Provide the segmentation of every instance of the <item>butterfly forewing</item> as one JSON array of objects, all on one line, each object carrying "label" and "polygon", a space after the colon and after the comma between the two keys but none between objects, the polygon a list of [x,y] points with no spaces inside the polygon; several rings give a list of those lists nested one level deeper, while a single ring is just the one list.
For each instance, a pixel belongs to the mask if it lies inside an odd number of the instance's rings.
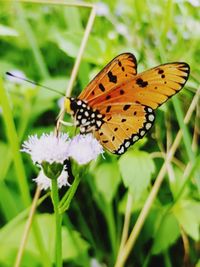
[{"label": "butterfly forewing", "polygon": [[186,82],[188,78],[190,69],[188,63],[167,63],[169,64],[164,64],[151,69],[137,75],[133,81],[133,82],[128,85],[130,96],[131,99],[140,103],[144,105],[147,105],[155,109],[166,101],[172,96],[181,90]]},{"label": "butterfly forewing", "polygon": [[88,85],[84,91],[79,95],[79,99],[81,99],[89,102],[102,96],[107,92],[108,92],[118,85],[125,82],[137,74],[137,64],[135,56],[130,53],[125,53],[120,55],[115,58],[107,65],[104,68]]},{"label": "butterfly forewing", "polygon": [[120,85],[122,86],[114,87],[112,91],[106,92],[100,96],[96,99],[91,100],[90,105],[100,109],[108,105],[119,105],[120,103],[127,104],[137,103],[148,106],[155,109],[179,91],[181,90],[188,78],[189,72],[189,68],[188,64],[184,63],[170,63],[168,64],[164,64],[139,74],[127,81],[127,83]]}]

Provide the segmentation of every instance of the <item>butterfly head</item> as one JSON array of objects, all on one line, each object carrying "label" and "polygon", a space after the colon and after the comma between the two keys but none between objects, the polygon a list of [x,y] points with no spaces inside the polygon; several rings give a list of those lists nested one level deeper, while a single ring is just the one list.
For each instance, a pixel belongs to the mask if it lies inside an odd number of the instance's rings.
[{"label": "butterfly head", "polygon": [[72,98],[70,98],[66,97],[64,101],[64,108],[66,113],[73,115],[76,113],[77,109],[77,103],[76,99]]}]

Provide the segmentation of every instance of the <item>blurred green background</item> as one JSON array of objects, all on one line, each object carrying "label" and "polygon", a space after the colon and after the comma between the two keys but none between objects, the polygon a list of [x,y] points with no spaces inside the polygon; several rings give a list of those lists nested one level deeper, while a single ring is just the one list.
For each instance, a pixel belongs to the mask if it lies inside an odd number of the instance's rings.
[{"label": "blurred green background", "polygon": [[[63,230],[63,254],[64,266],[77,267],[97,267],[114,266],[115,261],[120,242],[128,192],[132,194],[133,200],[130,230],[134,224],[156,177],[163,163],[163,157],[175,138],[180,126],[183,131],[183,137],[170,166],[168,166],[168,172],[136,244],[131,253],[125,266],[130,267],[138,266],[147,267],[195,266],[200,267],[200,204],[199,200],[200,184],[200,139],[200,108],[199,101],[190,121],[186,127],[183,119],[200,84],[200,0],[180,0],[152,1],[122,0],[97,2],[97,15],[85,50],[72,95],[77,96],[97,72],[114,57],[123,52],[134,53],[138,61],[138,72],[166,62],[177,61],[187,62],[191,68],[190,78],[183,90],[179,93],[175,100],[168,102],[157,111],[156,123],[147,136],[136,144],[120,158],[105,153],[105,159],[101,158],[91,164],[83,177],[79,188],[68,212],[64,213]],[[78,52],[90,12],[90,8],[82,8],[45,4],[16,3],[8,1],[1,2],[0,13],[0,74],[3,80],[0,96],[1,107],[0,112],[0,247],[0,267],[13,266],[28,213],[27,207],[30,203],[29,193],[33,197],[36,185],[31,180],[37,176],[38,170],[33,166],[29,157],[18,152],[21,144],[30,134],[49,132],[54,129],[62,100],[58,94],[33,85],[6,77],[5,72],[9,71],[26,77],[64,93]],[[39,226],[38,233],[41,243],[35,237],[35,231],[30,234],[21,266],[35,267],[48,265],[52,258],[53,242],[54,238],[51,200],[47,197],[38,205],[37,222]],[[41,256],[42,250],[47,250],[48,257]],[[63,188],[59,194],[64,194],[68,188]]]}]

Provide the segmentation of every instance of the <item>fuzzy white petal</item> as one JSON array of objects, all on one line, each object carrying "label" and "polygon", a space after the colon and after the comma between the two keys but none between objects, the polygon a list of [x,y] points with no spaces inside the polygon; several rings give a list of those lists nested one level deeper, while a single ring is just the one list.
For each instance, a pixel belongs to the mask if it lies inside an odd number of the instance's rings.
[{"label": "fuzzy white petal", "polygon": [[68,150],[69,140],[68,135],[64,133],[60,133],[58,137],[57,138],[53,132],[49,133],[51,134],[44,134],[44,132],[40,138],[39,138],[35,135],[29,136],[27,141],[25,141],[22,145],[22,150],[20,151],[30,154],[31,157],[33,162],[41,164],[44,161],[51,163],[55,162],[59,163],[63,163],[68,157]]},{"label": "fuzzy white petal", "polygon": [[[46,189],[51,188],[51,179],[47,177],[44,173],[43,169],[42,168],[37,178],[33,179],[33,181],[34,181],[42,188],[40,189],[48,190]],[[57,180],[58,186],[58,188],[62,188],[60,187],[65,186],[67,185],[70,186],[69,182],[68,181],[68,173],[64,168]]]},{"label": "fuzzy white petal", "polygon": [[108,16],[109,14],[109,8],[107,4],[101,2],[97,2],[99,3],[96,3],[96,12],[98,16]]},{"label": "fuzzy white petal", "polygon": [[79,163],[77,164],[85,164],[89,162],[94,159],[96,159],[98,155],[103,153],[103,148],[100,144],[92,135],[93,134],[88,134],[86,135],[78,135],[73,138],[70,143],[68,149],[69,156],[71,157]]}]

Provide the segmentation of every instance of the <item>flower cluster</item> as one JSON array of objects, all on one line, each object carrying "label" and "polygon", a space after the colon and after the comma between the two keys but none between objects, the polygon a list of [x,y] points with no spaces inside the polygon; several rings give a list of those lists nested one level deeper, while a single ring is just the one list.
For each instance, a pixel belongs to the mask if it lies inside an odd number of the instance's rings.
[{"label": "flower cluster", "polygon": [[[91,134],[83,135],[78,135],[71,139],[69,137],[66,133],[61,133],[57,136],[52,132],[49,134],[43,134],[40,138],[36,135],[29,136],[27,141],[23,142],[21,151],[28,153],[31,157],[33,162],[38,165],[41,169],[38,177],[34,179],[37,183],[43,189],[48,189],[51,185],[52,173],[54,174],[56,169],[56,175],[59,189],[60,188],[65,185],[69,185],[67,168],[65,164],[65,161],[70,158],[74,159],[79,165],[86,164],[90,162],[91,160],[96,159],[98,155],[103,153],[103,148],[95,138]],[[48,175],[48,170],[50,170],[51,175]]]}]

